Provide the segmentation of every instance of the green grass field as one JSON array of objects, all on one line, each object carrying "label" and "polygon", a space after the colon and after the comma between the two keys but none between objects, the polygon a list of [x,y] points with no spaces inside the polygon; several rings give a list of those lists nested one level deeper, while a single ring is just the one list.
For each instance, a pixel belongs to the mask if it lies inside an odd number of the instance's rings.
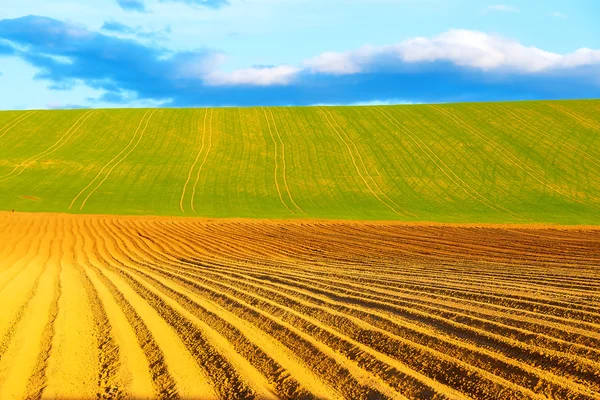
[{"label": "green grass field", "polygon": [[372,107],[333,107],[97,110],[0,112],[0,209],[17,211],[258,218],[313,218],[458,222],[600,224],[600,101],[563,101]]}]

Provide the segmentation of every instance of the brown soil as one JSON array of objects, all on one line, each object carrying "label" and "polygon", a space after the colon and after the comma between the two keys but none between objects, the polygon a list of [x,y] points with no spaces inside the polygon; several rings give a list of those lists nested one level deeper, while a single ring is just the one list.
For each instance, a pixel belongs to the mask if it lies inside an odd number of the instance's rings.
[{"label": "brown soil", "polygon": [[152,217],[83,216],[50,214],[0,213],[0,398],[52,397],[61,398],[175,397],[192,398],[399,398],[600,398],[600,229],[591,227],[493,226],[316,221],[282,221],[212,220]]}]

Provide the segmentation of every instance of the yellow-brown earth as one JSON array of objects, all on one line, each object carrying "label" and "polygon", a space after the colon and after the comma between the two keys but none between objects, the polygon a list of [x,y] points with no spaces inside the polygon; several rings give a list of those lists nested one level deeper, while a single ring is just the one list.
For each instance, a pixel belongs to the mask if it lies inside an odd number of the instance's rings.
[{"label": "yellow-brown earth", "polygon": [[458,226],[306,221],[216,221],[172,218],[0,213],[0,399],[31,398],[182,398],[194,399],[275,398],[494,398],[600,398],[600,229],[588,228]]}]

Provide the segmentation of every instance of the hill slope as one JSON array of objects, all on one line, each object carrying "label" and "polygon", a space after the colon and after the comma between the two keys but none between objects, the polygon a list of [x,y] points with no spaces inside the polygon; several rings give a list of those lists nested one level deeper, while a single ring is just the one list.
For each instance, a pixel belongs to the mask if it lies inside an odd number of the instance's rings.
[{"label": "hill slope", "polygon": [[600,223],[600,101],[571,101],[365,107],[301,107],[297,108],[104,110],[0,112],[0,210],[149,215],[179,215],[213,217],[287,218],[317,218],[465,222],[503,222]]}]

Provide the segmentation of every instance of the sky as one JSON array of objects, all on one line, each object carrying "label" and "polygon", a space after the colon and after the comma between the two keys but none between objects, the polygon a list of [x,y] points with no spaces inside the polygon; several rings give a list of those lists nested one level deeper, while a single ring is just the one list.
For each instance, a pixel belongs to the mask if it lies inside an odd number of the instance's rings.
[{"label": "sky", "polygon": [[77,0],[3,0],[0,9],[0,109],[43,109],[93,107],[176,107],[343,104],[391,104],[548,99],[600,98],[600,2],[593,0],[516,0],[511,2],[474,0]]}]

